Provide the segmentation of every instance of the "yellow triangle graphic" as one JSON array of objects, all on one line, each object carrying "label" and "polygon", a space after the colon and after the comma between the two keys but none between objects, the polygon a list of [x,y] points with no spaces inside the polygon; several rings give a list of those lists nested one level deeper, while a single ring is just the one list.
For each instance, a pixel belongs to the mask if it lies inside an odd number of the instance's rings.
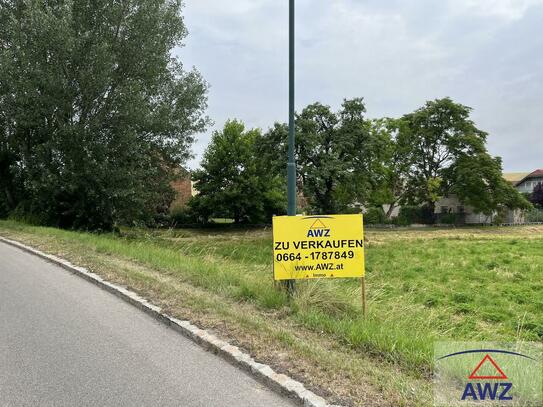
[{"label": "yellow triangle graphic", "polygon": [[317,219],[312,225],[310,228],[311,229],[325,229],[327,228],[320,219]]}]

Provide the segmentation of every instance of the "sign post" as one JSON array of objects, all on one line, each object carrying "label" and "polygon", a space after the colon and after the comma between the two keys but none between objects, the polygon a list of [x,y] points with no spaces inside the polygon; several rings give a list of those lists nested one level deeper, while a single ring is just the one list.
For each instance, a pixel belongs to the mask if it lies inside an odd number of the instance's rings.
[{"label": "sign post", "polygon": [[362,277],[361,280],[361,286],[362,312],[364,317],[366,317],[367,312],[366,297],[365,277]]},{"label": "sign post", "polygon": [[273,217],[273,229],[274,281],[292,281],[298,279],[342,278],[360,278],[362,291],[361,296],[364,316],[366,313],[365,264],[364,243],[363,216],[358,215],[288,216]]}]

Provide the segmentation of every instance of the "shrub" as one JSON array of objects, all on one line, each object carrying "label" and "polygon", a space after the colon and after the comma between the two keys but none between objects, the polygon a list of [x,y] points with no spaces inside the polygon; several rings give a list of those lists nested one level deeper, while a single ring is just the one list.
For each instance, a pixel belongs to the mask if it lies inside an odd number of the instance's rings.
[{"label": "shrub", "polygon": [[466,213],[446,213],[444,214],[440,214],[436,216],[436,219],[437,223],[445,224],[450,225],[461,225],[465,224],[466,217]]},{"label": "shrub", "polygon": [[8,214],[8,219],[24,223],[31,225],[41,225],[44,223],[44,219],[38,215],[30,209],[27,203],[22,202],[17,205],[17,207]]},{"label": "shrub", "polygon": [[170,214],[170,219],[172,226],[176,226],[192,224],[198,223],[196,217],[191,208],[178,206],[171,209]]},{"label": "shrub", "polygon": [[533,205],[539,208],[543,208],[543,183],[539,182],[534,189],[532,195],[531,193],[529,199]]},{"label": "shrub", "polygon": [[397,222],[399,225],[406,226],[413,224],[432,224],[434,220],[434,215],[430,208],[426,207],[412,206],[402,206],[398,215]]},{"label": "shrub", "polygon": [[0,219],[3,219],[7,217],[9,213],[8,205],[7,204],[4,200],[0,200]]},{"label": "shrub", "polygon": [[496,225],[502,224],[506,222],[507,218],[506,212],[504,209],[500,209],[494,217],[492,223]]},{"label": "shrub", "polygon": [[447,213],[440,216],[439,217],[439,223],[450,225],[453,225],[457,223],[457,217],[455,213]]},{"label": "shrub", "polygon": [[364,223],[367,224],[385,224],[386,222],[386,216],[382,208],[378,207],[372,207],[374,208],[369,208],[365,214],[364,215]]}]

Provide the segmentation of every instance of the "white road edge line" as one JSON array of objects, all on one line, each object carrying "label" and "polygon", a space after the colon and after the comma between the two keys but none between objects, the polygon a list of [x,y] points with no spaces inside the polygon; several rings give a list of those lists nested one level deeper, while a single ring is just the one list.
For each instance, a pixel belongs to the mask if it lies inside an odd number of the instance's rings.
[{"label": "white road edge line", "polygon": [[325,399],[306,389],[303,384],[283,374],[276,373],[269,365],[256,362],[249,354],[242,352],[239,348],[224,341],[205,330],[199,328],[187,320],[180,320],[163,313],[160,307],[154,305],[137,294],[125,288],[107,281],[98,275],[89,271],[85,268],[74,265],[68,261],[53,255],[47,254],[17,241],[11,240],[0,236],[0,241],[39,257],[85,279],[86,280],[111,293],[148,314],[177,332],[190,339],[206,350],[220,356],[234,366],[242,369],[275,392],[288,397],[305,407],[333,407]]}]

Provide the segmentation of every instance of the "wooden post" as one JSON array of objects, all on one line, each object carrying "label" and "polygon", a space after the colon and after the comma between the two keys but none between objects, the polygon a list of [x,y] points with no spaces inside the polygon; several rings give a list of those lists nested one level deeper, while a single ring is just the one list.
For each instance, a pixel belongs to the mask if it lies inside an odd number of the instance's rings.
[{"label": "wooden post", "polygon": [[365,318],[367,314],[366,296],[365,277],[362,277],[361,280],[361,293],[362,305],[362,309],[363,317]]}]

